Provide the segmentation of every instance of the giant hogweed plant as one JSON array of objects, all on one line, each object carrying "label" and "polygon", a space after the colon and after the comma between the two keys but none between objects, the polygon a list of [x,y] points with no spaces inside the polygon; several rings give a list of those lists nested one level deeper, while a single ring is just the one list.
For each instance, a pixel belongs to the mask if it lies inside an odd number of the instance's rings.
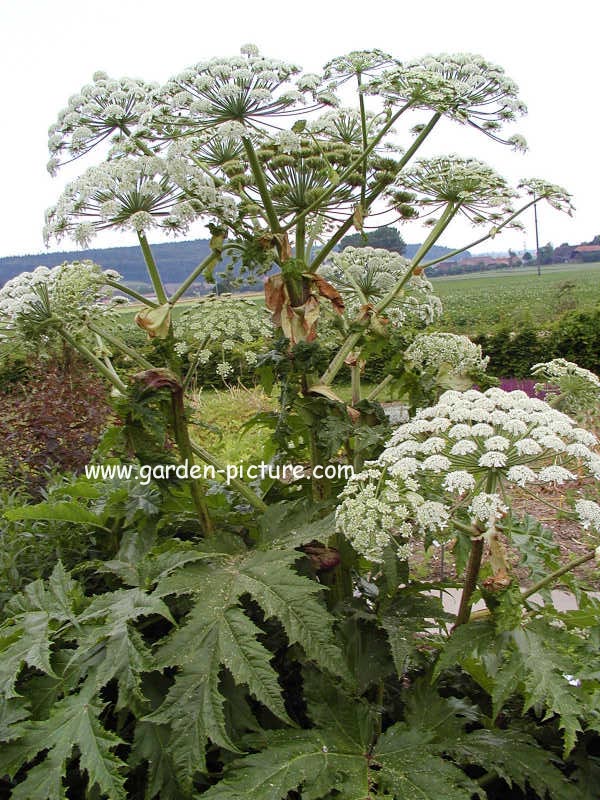
[{"label": "giant hogweed plant", "polygon": [[[502,130],[525,109],[504,71],[476,56],[439,56],[405,64],[379,51],[357,52],[332,60],[318,76],[244,48],[241,57],[200,62],[161,86],[99,74],[71,100],[50,131],[51,171],[104,145],[108,157],[71,184],[48,215],[47,236],[69,235],[84,245],[98,229],[135,229],[156,295],[152,301],[124,286],[117,275],[85,262],[19,276],[0,292],[3,347],[22,338],[41,347],[63,339],[111,384],[120,424],[107,431],[97,455],[114,463],[205,462],[222,469],[219,459],[194,441],[192,419],[185,400],[196,366],[221,347],[222,364],[231,345],[265,333],[264,320],[222,308],[173,324],[172,309],[201,274],[210,281],[221,262],[238,265],[236,275],[264,275],[273,344],[255,359],[264,386],[280,391],[279,413],[256,420],[273,428],[270,457],[303,460],[306,477],[293,483],[172,481],[145,488],[118,481],[64,480],[39,504],[5,509],[10,524],[70,528],[95,542],[85,563],[70,563],[68,554],[6,603],[0,637],[0,761],[5,793],[12,798],[207,798],[271,800],[366,800],[370,798],[590,798],[598,795],[600,606],[572,571],[595,558],[600,506],[581,496],[571,511],[591,545],[586,553],[565,564],[549,530],[534,518],[510,511],[513,487],[529,492],[600,472],[595,438],[553,404],[483,386],[486,360],[468,339],[421,332],[441,309],[425,276],[428,251],[459,214],[484,229],[470,247],[517,223],[520,213],[543,199],[570,212],[568,194],[537,178],[514,190],[486,164],[459,156],[419,158],[444,116],[505,144],[524,144]],[[182,234],[198,218],[211,227],[211,254],[169,295],[147,238],[155,228]],[[430,232],[413,260],[368,248],[335,251],[350,228],[360,229],[386,215],[389,221],[423,216]],[[452,546],[461,583],[418,581],[411,571],[419,547]],[[363,397],[362,366],[391,335],[407,347],[381,385]],[[110,294],[116,291],[143,304],[136,318],[152,345],[141,353],[126,343]],[[384,386],[396,381],[411,399],[412,418],[392,431],[377,401]],[[315,465],[332,458],[351,461],[359,471],[344,485],[311,476]],[[558,613],[548,591],[560,579],[577,595],[579,610]],[[332,385],[344,365],[351,371],[352,400],[343,404]],[[458,615],[445,611],[439,593],[462,584]],[[325,329],[339,347],[331,359],[321,340]]]}]

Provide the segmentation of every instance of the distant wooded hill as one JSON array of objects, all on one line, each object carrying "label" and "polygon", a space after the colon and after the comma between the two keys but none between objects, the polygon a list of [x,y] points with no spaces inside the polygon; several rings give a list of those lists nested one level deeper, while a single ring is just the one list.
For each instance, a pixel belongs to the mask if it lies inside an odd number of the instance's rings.
[{"label": "distant wooded hill", "polygon": [[[142,254],[137,246],[66,251],[0,258],[0,286],[21,272],[34,270],[39,264],[51,267],[67,261],[90,259],[106,269],[115,269],[122,274],[126,283],[133,284],[148,284],[148,277]],[[157,244],[152,247],[165,284],[180,284],[189,274],[210,252],[208,239],[197,239],[189,241]],[[436,246],[432,247],[428,255],[429,259],[437,258],[451,252],[451,248]],[[404,255],[410,259],[417,251],[420,244],[407,244]],[[463,258],[470,253],[462,253]]]}]

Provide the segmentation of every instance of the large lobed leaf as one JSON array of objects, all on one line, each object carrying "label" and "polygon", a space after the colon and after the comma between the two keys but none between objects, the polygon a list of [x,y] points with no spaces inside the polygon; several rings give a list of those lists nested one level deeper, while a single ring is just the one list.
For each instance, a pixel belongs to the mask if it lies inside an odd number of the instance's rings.
[{"label": "large lobed leaf", "polygon": [[179,668],[175,681],[164,702],[147,720],[156,724],[169,724],[172,731],[170,749],[184,786],[190,787],[195,773],[206,770],[205,752],[208,741],[234,752],[239,752],[231,739],[226,722],[225,708],[226,698],[220,686],[224,668],[228,671],[237,685],[246,685],[253,696],[283,722],[290,723],[283,699],[277,673],[270,663],[274,654],[259,641],[262,631],[241,608],[240,599],[248,594],[259,604],[267,618],[277,618],[284,629],[290,644],[300,644],[308,657],[336,674],[346,674],[346,668],[340,651],[334,642],[331,618],[315,596],[321,590],[316,583],[297,574],[292,567],[300,555],[294,551],[254,552],[228,557],[221,555],[210,564],[188,564],[160,580],[155,593],[158,598],[173,595],[191,595],[194,605],[183,625],[173,633],[157,652],[159,666]]}]

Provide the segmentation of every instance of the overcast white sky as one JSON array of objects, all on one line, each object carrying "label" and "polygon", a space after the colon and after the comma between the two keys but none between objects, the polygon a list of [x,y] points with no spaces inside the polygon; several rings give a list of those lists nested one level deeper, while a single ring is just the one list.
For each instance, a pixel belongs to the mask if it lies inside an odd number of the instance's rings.
[{"label": "overcast white sky", "polygon": [[[404,60],[436,52],[471,51],[502,65],[519,85],[530,114],[509,131],[524,133],[531,150],[522,155],[448,123],[435,144],[436,152],[458,152],[484,159],[512,180],[538,175],[565,186],[573,193],[577,210],[573,220],[545,207],[540,208],[540,243],[578,243],[600,233],[598,213],[599,165],[598,19],[589,0],[532,2],[509,0],[496,3],[467,0],[431,0],[417,3],[340,0],[301,0],[296,4],[283,0],[167,0],[102,0],[94,3],[81,0],[2,0],[0,7],[0,61],[2,117],[0,128],[2,170],[0,256],[44,251],[41,233],[45,208],[54,203],[64,184],[89,163],[78,162],[52,179],[47,173],[47,129],[67,100],[100,68],[115,77],[127,75],[160,82],[199,60],[212,56],[237,54],[241,45],[252,41],[267,55],[297,63],[309,71],[316,71],[331,58],[353,49],[381,48]],[[478,250],[534,247],[533,218],[529,213],[526,234],[507,233]],[[465,226],[448,230],[443,243],[456,246],[477,237]],[[105,234],[93,240],[96,247],[135,243],[127,234]],[[400,230],[406,241],[422,241],[422,229],[414,223]],[[49,249],[77,249],[68,241]]]}]

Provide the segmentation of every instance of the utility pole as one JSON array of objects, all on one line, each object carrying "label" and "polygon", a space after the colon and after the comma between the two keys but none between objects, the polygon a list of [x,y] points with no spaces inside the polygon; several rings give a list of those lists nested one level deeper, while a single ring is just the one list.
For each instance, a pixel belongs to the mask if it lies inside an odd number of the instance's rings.
[{"label": "utility pole", "polygon": [[[536,258],[537,272],[538,276],[541,276],[540,251],[539,244],[538,219],[537,214],[537,203],[534,203],[534,221],[535,227],[536,249]],[[534,200],[536,199],[534,194]]]}]

